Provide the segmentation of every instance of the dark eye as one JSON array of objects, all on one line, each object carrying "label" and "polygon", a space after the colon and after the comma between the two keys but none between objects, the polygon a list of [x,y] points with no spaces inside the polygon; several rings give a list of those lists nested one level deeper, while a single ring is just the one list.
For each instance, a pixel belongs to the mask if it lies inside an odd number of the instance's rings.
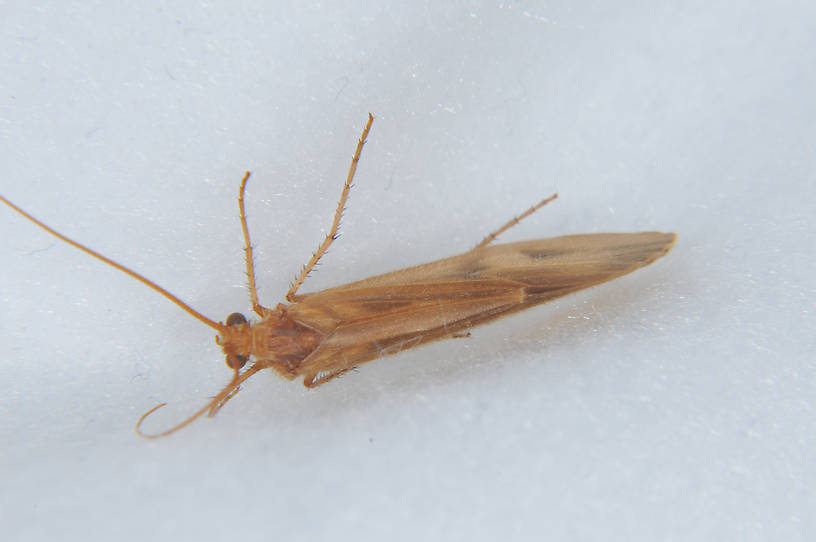
[{"label": "dark eye", "polygon": [[248,362],[248,357],[241,355],[230,355],[226,357],[226,363],[229,368],[234,370],[243,368],[243,366]]},{"label": "dark eye", "polygon": [[243,324],[247,322],[246,318],[240,313],[235,312],[229,315],[226,320],[226,326],[233,326]]},{"label": "dark eye", "polygon": [[[226,363],[228,367],[234,370],[241,369],[247,362],[249,358],[246,356],[238,354],[229,354],[226,358]],[[248,323],[246,319],[241,313],[232,313],[226,318],[226,326],[235,326]]]}]

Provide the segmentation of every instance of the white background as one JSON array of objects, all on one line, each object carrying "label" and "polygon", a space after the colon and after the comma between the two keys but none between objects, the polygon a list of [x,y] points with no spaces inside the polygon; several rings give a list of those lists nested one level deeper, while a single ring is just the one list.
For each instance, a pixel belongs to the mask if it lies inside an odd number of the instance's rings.
[{"label": "white background", "polygon": [[244,170],[255,172],[247,194],[263,302],[274,305],[324,235],[368,110],[377,115],[339,239],[303,291],[311,291],[461,252],[506,220],[553,191],[561,198],[502,237],[503,241],[583,232],[657,230],[679,232],[678,246],[666,258],[634,274],[480,329],[470,339],[443,342],[374,362],[315,391],[266,373],[255,376],[215,419],[203,419],[166,440],[148,441],[134,435],[134,421],[159,401],[171,403],[147,423],[155,431],[194,411],[230,379],[212,332],[145,287],[50,237],[6,208],[0,209],[2,276],[0,282],[0,522],[3,540],[272,540],[480,540],[545,538],[585,540],[806,540],[816,525],[814,276],[816,169],[816,12],[813,1],[569,2],[405,2],[376,0],[351,2],[3,2],[0,15],[0,193],[64,232],[154,279],[215,320],[248,308],[235,196]]}]

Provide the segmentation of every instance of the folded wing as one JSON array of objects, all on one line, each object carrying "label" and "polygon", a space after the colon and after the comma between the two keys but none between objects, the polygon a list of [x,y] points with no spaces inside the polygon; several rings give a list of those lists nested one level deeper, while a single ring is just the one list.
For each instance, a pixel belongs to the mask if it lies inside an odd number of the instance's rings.
[{"label": "folded wing", "polygon": [[302,362],[301,371],[306,386],[316,386],[359,364],[415,346],[461,333],[472,327],[626,274],[651,263],[669,252],[676,238],[673,233],[641,232],[642,233],[576,235],[488,246],[456,256],[374,277],[311,294],[300,295],[288,309],[290,316],[300,323],[327,334],[327,338]]}]

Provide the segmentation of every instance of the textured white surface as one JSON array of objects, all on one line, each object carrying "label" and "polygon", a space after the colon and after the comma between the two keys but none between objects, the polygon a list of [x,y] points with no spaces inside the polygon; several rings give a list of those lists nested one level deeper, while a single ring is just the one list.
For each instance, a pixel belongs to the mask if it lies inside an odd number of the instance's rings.
[{"label": "textured white surface", "polygon": [[338,3],[176,3],[163,7],[117,2],[3,3],[0,26],[0,192],[65,233],[143,272],[215,319],[247,307],[235,196],[244,169],[254,170],[248,205],[264,302],[273,304],[325,233],[358,134],[370,109],[377,117],[345,219],[343,234],[305,291],[461,252],[511,216],[557,189],[560,200],[501,238],[505,241],[569,233],[658,229],[679,232],[677,249],[655,265],[617,281],[475,331],[471,339],[445,342],[375,362],[314,392],[262,373],[217,415],[162,441],[142,441],[131,429],[140,414],[162,400],[171,404],[150,422],[156,429],[194,410],[230,378],[209,330],[139,284],[49,237],[6,209],[0,209],[2,276],[0,283],[0,480],[0,521],[4,540],[96,539],[373,540],[619,539],[806,540],[815,528],[816,350],[813,216],[816,198],[816,9],[812,1],[696,2],[397,2],[379,1]]}]

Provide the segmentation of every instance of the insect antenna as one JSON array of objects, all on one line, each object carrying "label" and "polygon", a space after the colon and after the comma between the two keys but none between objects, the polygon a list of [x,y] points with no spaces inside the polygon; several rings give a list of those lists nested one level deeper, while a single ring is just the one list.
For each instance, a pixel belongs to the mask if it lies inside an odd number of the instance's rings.
[{"label": "insect antenna", "polygon": [[257,363],[242,374],[236,368],[232,380],[215,396],[203,407],[189,417],[178,424],[160,433],[154,434],[146,434],[141,430],[141,426],[146,419],[152,414],[168,403],[161,403],[144,413],[140,418],[135,427],[136,432],[141,436],[145,438],[152,439],[160,438],[171,434],[185,427],[194,421],[206,412],[208,417],[213,417],[224,405],[229,400],[238,392],[242,383],[254,374],[267,366],[262,363]]},{"label": "insect antenna", "polygon": [[119,270],[142,283],[177,305],[189,314],[210,327],[215,329],[220,332],[224,329],[223,324],[210,319],[197,311],[174,295],[157,284],[138,273],[111,259],[104,256],[80,243],[69,238],[50,227],[26,212],[11,202],[1,195],[0,200],[24,217],[54,236],[93,257]]}]

